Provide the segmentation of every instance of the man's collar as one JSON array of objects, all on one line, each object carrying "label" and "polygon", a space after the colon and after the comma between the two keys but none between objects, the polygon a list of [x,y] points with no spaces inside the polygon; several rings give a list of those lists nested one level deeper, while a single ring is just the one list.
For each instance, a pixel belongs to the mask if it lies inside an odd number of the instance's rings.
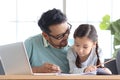
[{"label": "man's collar", "polygon": [[50,45],[46,39],[45,40],[44,36],[42,36],[43,38],[43,43],[44,47],[48,47]]}]

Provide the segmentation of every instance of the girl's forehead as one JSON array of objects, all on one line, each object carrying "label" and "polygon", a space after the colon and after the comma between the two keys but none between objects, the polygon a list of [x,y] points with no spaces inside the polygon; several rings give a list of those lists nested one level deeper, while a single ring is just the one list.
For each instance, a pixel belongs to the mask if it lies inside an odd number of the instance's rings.
[{"label": "girl's forehead", "polygon": [[83,37],[79,38],[81,37],[76,37],[74,41],[76,42],[74,43],[81,44],[93,44],[93,41],[90,39],[86,37]]},{"label": "girl's forehead", "polygon": [[76,37],[75,40],[83,41],[84,42],[89,41],[93,41],[91,39],[85,36],[86,37]]}]

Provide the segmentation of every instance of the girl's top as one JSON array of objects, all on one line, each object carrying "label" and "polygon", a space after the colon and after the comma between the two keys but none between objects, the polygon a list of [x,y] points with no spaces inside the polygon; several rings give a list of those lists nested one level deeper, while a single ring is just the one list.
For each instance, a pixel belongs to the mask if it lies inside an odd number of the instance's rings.
[{"label": "girl's top", "polygon": [[[97,56],[95,50],[95,48],[92,49],[90,54],[87,60],[81,63],[81,68],[78,68],[75,63],[77,55],[75,51],[74,51],[72,47],[70,48],[69,49],[67,54],[67,58],[69,62],[70,71],[68,72],[73,73],[83,73],[84,69],[88,66],[92,65],[96,65],[97,63]],[[100,48],[98,48],[98,52],[99,58],[102,64],[104,62],[104,58],[102,52]]]}]

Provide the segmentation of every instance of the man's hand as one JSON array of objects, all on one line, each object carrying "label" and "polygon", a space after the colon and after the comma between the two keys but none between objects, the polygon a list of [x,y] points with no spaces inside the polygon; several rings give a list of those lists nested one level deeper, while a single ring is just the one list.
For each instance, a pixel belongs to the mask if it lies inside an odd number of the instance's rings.
[{"label": "man's hand", "polygon": [[33,72],[38,73],[54,73],[61,72],[61,71],[60,67],[54,64],[46,63],[42,64],[44,65],[38,67],[34,67],[32,68]]}]

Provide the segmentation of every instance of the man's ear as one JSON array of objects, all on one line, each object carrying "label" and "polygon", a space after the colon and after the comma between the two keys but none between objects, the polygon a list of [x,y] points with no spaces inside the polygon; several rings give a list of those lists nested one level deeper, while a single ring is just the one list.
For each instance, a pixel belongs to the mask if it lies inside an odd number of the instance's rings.
[{"label": "man's ear", "polygon": [[42,33],[43,37],[47,40],[49,39],[49,37],[47,33],[43,32]]}]

